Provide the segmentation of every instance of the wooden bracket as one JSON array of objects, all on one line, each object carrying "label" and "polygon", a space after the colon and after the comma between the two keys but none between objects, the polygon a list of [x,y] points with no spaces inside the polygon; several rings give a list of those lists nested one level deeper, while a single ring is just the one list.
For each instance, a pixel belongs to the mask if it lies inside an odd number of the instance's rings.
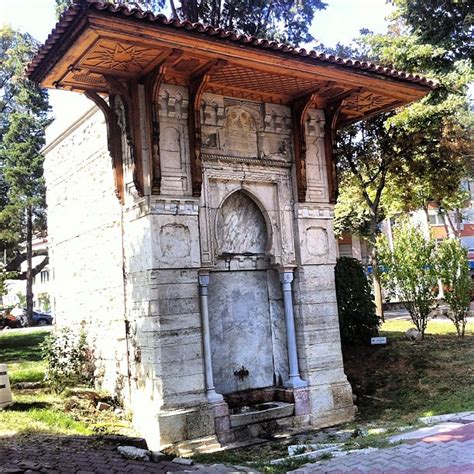
[{"label": "wooden bracket", "polygon": [[293,128],[294,153],[295,157],[296,175],[298,199],[299,202],[305,202],[307,189],[306,162],[306,152],[307,148],[306,143],[306,133],[305,126],[307,113],[309,109],[313,104],[317,98],[317,94],[310,94],[293,101],[291,105]]},{"label": "wooden bracket", "polygon": [[171,50],[160,64],[144,78],[143,83],[145,87],[146,103],[146,109],[149,127],[149,135],[151,154],[151,164],[150,169],[151,175],[150,179],[151,183],[151,190],[153,194],[159,194],[161,190],[161,172],[160,149],[160,137],[159,114],[158,108],[159,90],[164,78],[167,67],[175,63],[183,54],[183,50]]},{"label": "wooden bracket", "polygon": [[191,161],[192,193],[196,197],[200,197],[202,185],[202,171],[201,148],[202,139],[201,130],[201,118],[200,105],[202,97],[207,85],[210,81],[211,77],[211,73],[216,71],[226,66],[228,62],[219,59],[211,62],[202,67],[199,71],[190,78],[189,90],[188,120]]},{"label": "wooden bracket", "polygon": [[130,81],[127,88],[124,84],[114,77],[108,76],[104,76],[111,94],[117,96],[121,99],[124,106],[125,114],[125,134],[127,143],[130,148],[132,159],[132,171],[133,181],[139,196],[144,196],[144,186],[143,163],[141,140],[139,99],[138,94],[138,85],[136,81]]},{"label": "wooden bracket", "polygon": [[325,114],[325,131],[324,142],[326,163],[328,179],[328,185],[330,201],[332,203],[336,203],[338,192],[338,190],[336,163],[334,157],[334,150],[336,138],[336,134],[339,122],[340,113],[343,107],[346,97],[338,99],[327,104],[324,110]]},{"label": "wooden bracket", "polygon": [[112,159],[112,163],[114,174],[115,192],[121,204],[125,203],[124,202],[123,162],[122,147],[122,132],[120,127],[118,124],[118,116],[104,99],[95,92],[91,91],[86,91],[85,96],[94,102],[103,113],[106,121],[107,133],[108,149]]}]

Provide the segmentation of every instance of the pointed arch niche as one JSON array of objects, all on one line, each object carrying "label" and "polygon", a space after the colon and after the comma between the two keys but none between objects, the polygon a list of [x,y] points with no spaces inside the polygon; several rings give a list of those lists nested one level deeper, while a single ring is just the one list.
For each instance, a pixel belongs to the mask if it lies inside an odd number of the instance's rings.
[{"label": "pointed arch niche", "polygon": [[246,189],[238,189],[225,197],[215,216],[216,265],[209,275],[209,312],[210,346],[215,387],[218,393],[226,395],[244,390],[272,387],[288,373],[285,348],[285,330],[280,288],[277,271],[270,267],[271,234],[268,216],[262,205]]},{"label": "pointed arch niche", "polygon": [[233,256],[264,256],[268,250],[270,245],[269,232],[269,226],[262,211],[253,198],[249,196],[244,190],[238,190],[229,195],[224,201],[220,208],[217,212],[215,226],[215,234],[217,243],[216,248],[218,257]]}]

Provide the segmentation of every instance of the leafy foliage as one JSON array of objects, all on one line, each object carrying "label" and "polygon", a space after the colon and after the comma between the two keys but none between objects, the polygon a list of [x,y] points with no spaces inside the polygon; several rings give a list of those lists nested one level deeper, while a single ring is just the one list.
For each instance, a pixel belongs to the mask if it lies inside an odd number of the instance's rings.
[{"label": "leafy foliage", "polygon": [[379,238],[379,251],[380,263],[383,268],[382,279],[388,288],[394,293],[398,294],[409,313],[412,321],[424,338],[425,330],[435,304],[437,293],[438,278],[436,260],[435,241],[431,238],[427,239],[420,229],[408,223],[403,223],[398,227],[394,229],[393,244],[393,250],[391,250],[385,237]]},{"label": "leafy foliage", "polygon": [[0,200],[0,250],[4,251],[11,262],[22,252],[22,245],[26,240],[27,270],[26,274],[27,286],[27,312],[30,324],[32,320],[33,299],[32,282],[35,273],[32,267],[32,240],[34,234],[45,229],[45,212],[43,172],[43,158],[39,151],[44,144],[44,129],[50,123],[48,113],[49,109],[47,92],[23,77],[24,67],[36,50],[37,44],[31,36],[15,31],[8,27],[3,27],[0,31]]},{"label": "leafy foliage", "polygon": [[341,338],[343,345],[347,346],[361,344],[367,344],[371,336],[377,335],[380,321],[376,315],[371,290],[368,281],[361,264],[357,259],[346,257],[339,258],[335,267],[335,277]]},{"label": "leafy foliage", "polygon": [[[170,0],[168,6],[166,0],[141,0],[135,1],[119,0],[114,3],[131,7],[136,7],[157,13],[165,7],[169,7],[173,17],[194,22],[198,22],[254,36],[260,38],[267,38],[297,44],[310,41],[313,39],[308,30],[313,20],[315,11],[323,9],[327,6],[322,0],[278,0],[270,2],[263,0],[228,0],[224,2],[220,0],[183,0],[176,4],[174,0]],[[73,0],[56,0],[56,11],[58,16],[71,4]]]},{"label": "leafy foliage", "polygon": [[449,58],[463,58],[472,57],[474,42],[474,10],[470,1],[421,0],[391,0],[397,8],[395,18],[402,18],[411,30],[422,42],[439,46],[443,48]]},{"label": "leafy foliage", "polygon": [[68,386],[83,384],[89,385],[93,383],[94,369],[94,359],[93,354],[88,346],[85,332],[82,330],[77,333],[66,327],[62,328],[57,328],[46,337],[42,346],[42,352],[43,358],[47,364],[45,376],[45,380],[48,384],[56,393],[60,393]]},{"label": "leafy foliage", "polygon": [[459,337],[464,337],[466,324],[470,308],[471,282],[469,263],[466,250],[457,239],[447,239],[442,242],[439,248],[438,269],[444,289],[444,298],[450,309],[448,316],[454,324]]}]

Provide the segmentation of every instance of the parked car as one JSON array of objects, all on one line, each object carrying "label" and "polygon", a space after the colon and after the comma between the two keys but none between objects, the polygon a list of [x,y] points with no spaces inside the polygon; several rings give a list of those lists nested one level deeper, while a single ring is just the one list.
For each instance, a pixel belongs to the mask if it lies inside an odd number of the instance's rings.
[{"label": "parked car", "polygon": [[0,329],[6,329],[26,327],[27,325],[27,319],[25,314],[17,314],[10,308],[2,308],[0,311]]},{"label": "parked car", "polygon": [[[3,329],[27,327],[28,326],[28,322],[25,309],[22,314],[17,314],[10,308],[4,308],[0,310],[0,330]],[[33,314],[32,316],[33,322],[33,326],[44,326],[53,324],[53,319],[50,313],[33,310]]]},{"label": "parked car", "polygon": [[39,326],[43,326],[50,325],[53,323],[53,319],[50,313],[35,311],[34,309],[33,314],[33,324]]}]

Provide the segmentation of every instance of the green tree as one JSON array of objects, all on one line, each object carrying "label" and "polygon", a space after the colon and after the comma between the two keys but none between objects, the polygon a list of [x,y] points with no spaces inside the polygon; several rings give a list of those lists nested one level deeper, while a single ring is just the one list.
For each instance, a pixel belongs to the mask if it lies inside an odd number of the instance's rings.
[{"label": "green tree", "polygon": [[[313,39],[308,30],[313,20],[315,11],[323,9],[327,6],[322,0],[277,0],[273,1],[255,0],[230,0],[223,2],[219,0],[182,0],[178,3],[173,0],[169,0],[169,4],[164,0],[141,0],[137,1],[119,0],[114,3],[132,7],[136,7],[146,10],[150,10],[156,13],[165,7],[169,7],[173,17],[194,22],[198,22],[254,36],[260,38],[265,38],[297,44],[310,41]],[[58,17],[71,2],[73,0],[55,0]]]},{"label": "green tree", "polygon": [[[345,230],[356,233],[366,238],[369,244],[375,302],[377,309],[377,315],[383,319],[382,298],[376,241],[379,230],[379,224],[387,214],[382,199],[388,181],[400,171],[401,163],[408,157],[412,156],[414,144],[412,136],[403,134],[400,130],[390,125],[387,119],[390,115],[383,114],[342,130],[338,134],[336,159],[343,186],[340,197],[336,206],[336,228],[340,233]],[[344,183],[351,183],[348,188],[344,190]],[[353,215],[358,215],[358,219],[352,219]],[[352,206],[346,205],[352,201]]]},{"label": "green tree", "polygon": [[358,260],[348,257],[342,257],[337,260],[335,268],[335,279],[341,337],[343,345],[368,344],[370,337],[377,335],[380,321],[376,314],[370,287],[362,266]]},{"label": "green tree", "polygon": [[[373,245],[378,229],[377,225],[383,217],[422,208],[427,212],[428,204],[435,203],[442,209],[452,209],[452,203],[462,201],[459,190],[460,180],[468,174],[469,159],[473,154],[472,130],[473,116],[467,97],[467,86],[474,79],[471,58],[462,53],[470,49],[463,35],[454,35],[452,41],[456,43],[458,51],[454,55],[449,51],[444,40],[438,42],[432,38],[429,43],[421,30],[425,31],[426,25],[416,25],[416,18],[436,18],[439,22],[444,16],[434,4],[439,2],[412,2],[408,0],[394,0],[397,9],[388,34],[375,35],[365,30],[360,38],[349,48],[338,45],[339,50],[347,49],[357,57],[374,60],[408,72],[423,73],[439,81],[439,86],[426,97],[416,103],[393,112],[352,126],[339,132],[337,146],[338,166],[342,185],[350,181],[352,187],[358,188],[357,192],[342,190],[336,208],[337,228],[339,232],[346,231],[361,233],[366,237],[372,250],[372,258],[377,257]],[[379,314],[381,314],[381,294],[377,286],[377,272],[374,276],[374,291]],[[464,22],[465,15],[445,18],[448,30],[452,28],[452,21]],[[366,222],[356,219],[356,227],[350,222],[354,211],[359,218],[366,217]],[[355,202],[352,206],[347,206],[348,192],[352,192]],[[415,4],[418,15],[413,17],[410,5]]]},{"label": "green tree", "polygon": [[444,298],[450,309],[448,316],[454,324],[456,328],[458,336],[463,338],[465,333],[465,329],[470,308],[471,281],[468,258],[466,249],[462,246],[458,239],[448,239],[443,241],[439,247],[438,270],[444,289]]},{"label": "green tree", "polygon": [[442,47],[450,58],[472,58],[474,42],[474,10],[472,2],[461,0],[448,1],[444,0],[390,0],[397,8],[393,19],[401,19],[417,37],[420,42]]},{"label": "green tree", "polygon": [[[0,43],[2,47],[0,54],[1,101],[0,116],[0,171],[3,184],[0,211],[0,247],[9,255],[9,262],[5,269],[9,271],[17,269],[22,260],[26,257],[27,269],[24,276],[27,285],[26,298],[28,319],[32,321],[33,300],[32,285],[34,275],[42,269],[32,267],[32,240],[38,225],[44,226],[45,203],[44,205],[43,158],[39,152],[44,143],[44,129],[49,123],[48,112],[49,108],[47,93],[22,77],[24,68],[36,50],[37,44],[29,35],[19,33],[8,27],[0,29]],[[22,242],[26,242],[26,249],[22,248]]]},{"label": "green tree", "polygon": [[383,267],[382,279],[389,289],[394,293],[398,294],[409,313],[412,321],[423,337],[436,302],[438,278],[436,264],[436,244],[432,238],[428,239],[420,229],[407,223],[403,223],[394,229],[393,244],[393,249],[390,249],[386,237],[381,237],[378,242],[380,262]]}]

